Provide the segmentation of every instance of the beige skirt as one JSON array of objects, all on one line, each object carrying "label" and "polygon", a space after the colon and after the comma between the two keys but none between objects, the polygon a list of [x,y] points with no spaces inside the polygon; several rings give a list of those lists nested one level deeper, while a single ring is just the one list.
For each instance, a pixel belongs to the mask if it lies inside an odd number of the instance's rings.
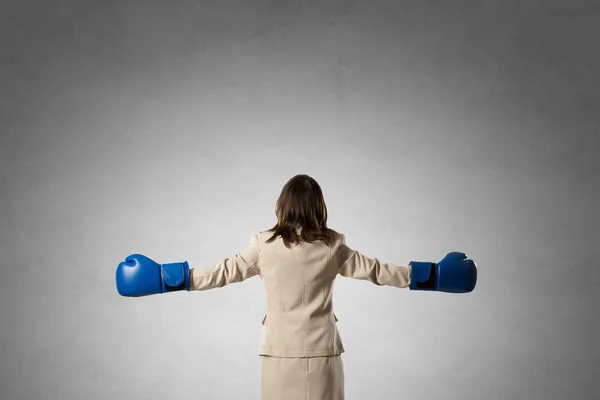
[{"label": "beige skirt", "polygon": [[344,372],[341,354],[334,356],[311,357],[301,358],[283,358],[261,355],[260,394],[260,400],[344,400]]}]

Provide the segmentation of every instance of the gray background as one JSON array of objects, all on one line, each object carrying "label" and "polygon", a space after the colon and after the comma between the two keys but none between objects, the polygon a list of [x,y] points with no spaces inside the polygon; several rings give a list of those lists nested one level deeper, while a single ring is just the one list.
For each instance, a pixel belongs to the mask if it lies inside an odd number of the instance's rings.
[{"label": "gray background", "polygon": [[599,398],[598,275],[600,76],[598,8],[593,1],[200,1],[3,1],[0,14],[1,81],[0,399],[256,399],[259,392],[259,333],[266,302],[259,277],[211,291],[153,296],[137,299],[118,297],[115,285],[115,266],[130,253],[141,252],[160,262],[188,260],[194,267],[210,267],[246,248],[252,235],[275,224],[274,203],[284,183],[297,172],[311,175],[321,184],[330,213],[329,226],[347,235],[347,244],[367,255],[398,264],[419,260],[439,261],[448,251],[464,251],[479,264],[479,280],[475,291],[466,295],[414,292],[339,277],[335,284],[334,307],[347,351],[344,355],[347,400],[404,399],[586,399]]}]

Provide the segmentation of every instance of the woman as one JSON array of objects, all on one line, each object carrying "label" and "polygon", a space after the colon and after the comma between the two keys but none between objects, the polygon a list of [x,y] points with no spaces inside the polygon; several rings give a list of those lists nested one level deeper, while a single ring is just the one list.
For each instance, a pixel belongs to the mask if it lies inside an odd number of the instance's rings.
[{"label": "woman", "polygon": [[308,175],[300,174],[293,177],[285,184],[276,203],[277,222],[273,228],[253,235],[247,248],[242,252],[224,260],[212,268],[189,268],[187,261],[160,265],[140,254],[131,255],[117,267],[117,289],[122,296],[140,296],[182,290],[206,290],[245,280],[256,275],[261,277],[266,291],[267,309],[261,325],[261,339],[259,355],[261,359],[261,400],[344,400],[344,371],[342,357],[344,349],[336,324],[337,319],[332,306],[333,284],[337,275],[370,281],[375,284],[420,290],[467,292],[473,290],[476,278],[475,264],[462,253],[451,253],[439,263],[418,262],[397,266],[368,257],[345,245],[345,236],[327,227],[327,210],[321,188],[315,180]]}]

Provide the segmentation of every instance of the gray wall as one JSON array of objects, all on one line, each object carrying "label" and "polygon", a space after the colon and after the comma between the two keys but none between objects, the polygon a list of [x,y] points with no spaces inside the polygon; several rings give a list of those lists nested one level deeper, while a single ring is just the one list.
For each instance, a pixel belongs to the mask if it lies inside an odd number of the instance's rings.
[{"label": "gray wall", "polygon": [[409,1],[239,1],[165,2],[66,1],[42,2],[16,0],[2,2],[0,28],[1,197],[0,288],[0,399],[256,399],[259,392],[259,332],[266,305],[259,277],[208,292],[180,293],[132,299],[117,296],[114,269],[130,253],[141,252],[160,262],[188,260],[194,267],[210,267],[246,248],[252,234],[273,226],[275,201],[284,183],[297,172],[311,175],[321,184],[330,213],[329,226],[346,234],[349,246],[387,262],[438,261],[449,251],[464,251],[479,264],[479,281],[474,293],[462,295],[414,292],[339,277],[333,301],[346,351],[344,355],[347,400],[400,399],[590,399],[599,397],[598,231],[599,105],[598,7],[592,2],[503,1],[437,2]]}]

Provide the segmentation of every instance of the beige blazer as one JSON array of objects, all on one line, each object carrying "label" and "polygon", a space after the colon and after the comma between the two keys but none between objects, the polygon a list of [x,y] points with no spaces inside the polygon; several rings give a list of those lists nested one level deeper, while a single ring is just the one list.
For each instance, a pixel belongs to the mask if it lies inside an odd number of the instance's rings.
[{"label": "beige blazer", "polygon": [[212,268],[194,268],[190,270],[190,290],[206,290],[245,280],[257,275],[261,277],[266,291],[266,313],[262,321],[259,354],[280,357],[305,357],[339,355],[345,351],[336,324],[338,320],[332,309],[333,284],[337,275],[369,281],[375,284],[405,288],[410,285],[410,265],[394,265],[382,262],[376,258],[370,258],[347,246],[344,234],[330,247],[321,241],[310,243],[302,242],[286,249],[281,236],[269,244],[265,242],[273,233],[264,231],[253,235],[247,248],[242,252],[222,261]]}]

